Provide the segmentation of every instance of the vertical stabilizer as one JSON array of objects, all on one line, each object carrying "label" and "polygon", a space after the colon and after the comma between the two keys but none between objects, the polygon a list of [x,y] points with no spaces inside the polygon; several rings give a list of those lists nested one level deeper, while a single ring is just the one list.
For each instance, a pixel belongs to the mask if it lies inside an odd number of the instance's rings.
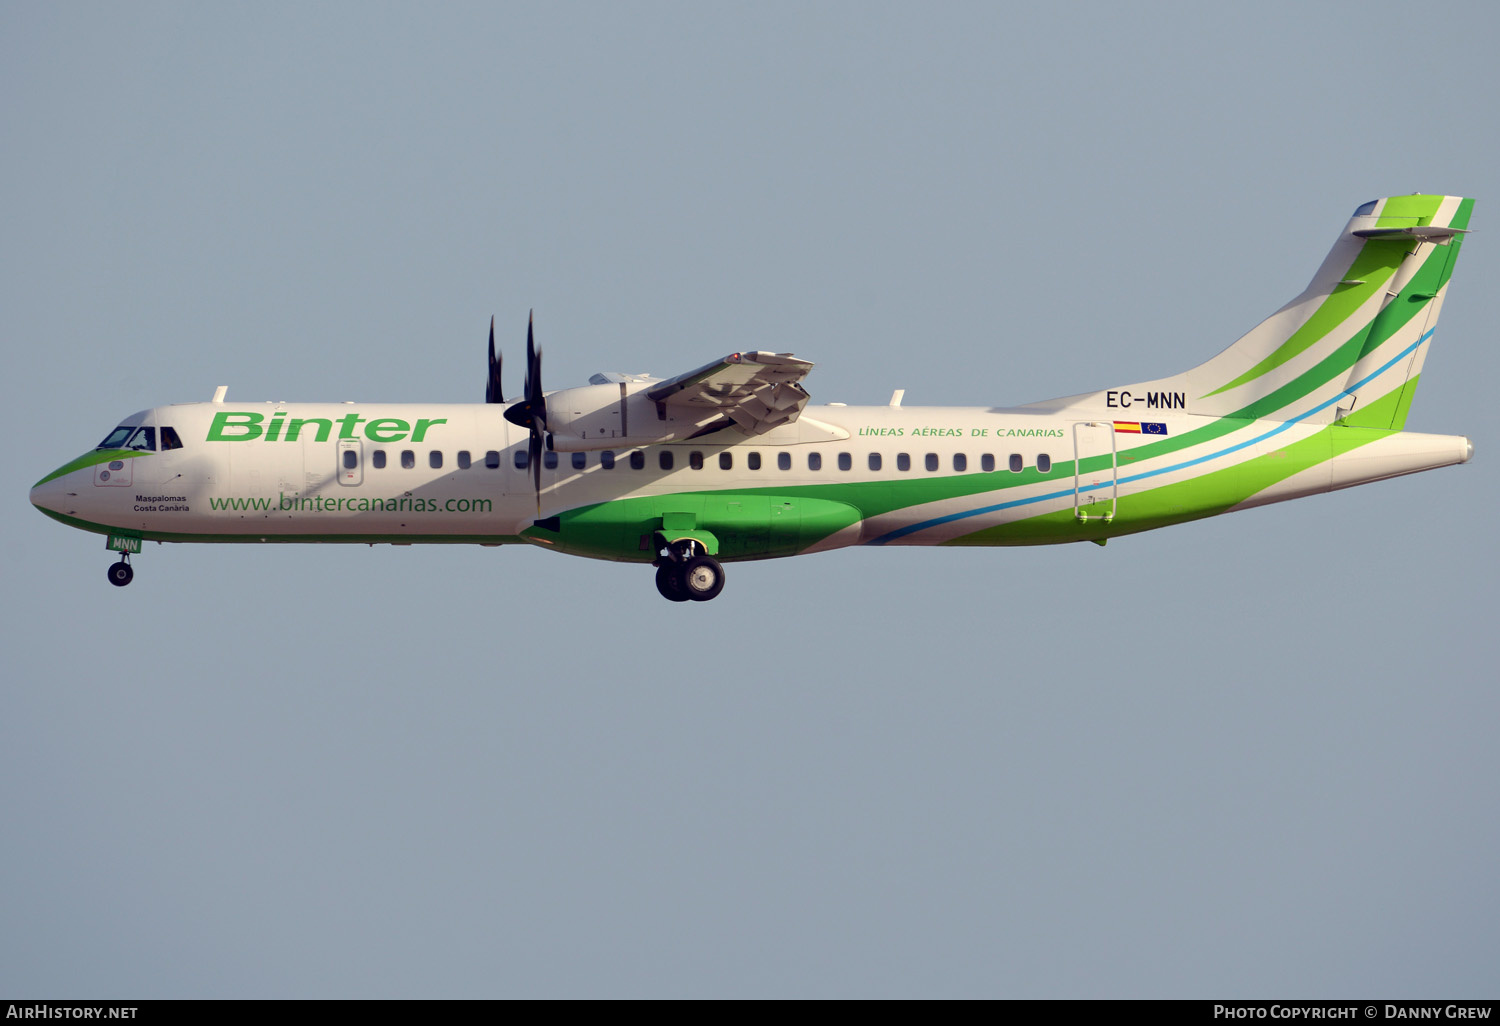
[{"label": "vertical stabilizer", "polygon": [[1404,422],[1472,211],[1473,200],[1455,196],[1411,195],[1374,200],[1358,208],[1305,290],[1221,353],[1181,375],[1043,403],[1036,407],[1120,410],[1138,414],[1161,409],[1204,415],[1328,423],[1340,419],[1354,425],[1400,429]]}]

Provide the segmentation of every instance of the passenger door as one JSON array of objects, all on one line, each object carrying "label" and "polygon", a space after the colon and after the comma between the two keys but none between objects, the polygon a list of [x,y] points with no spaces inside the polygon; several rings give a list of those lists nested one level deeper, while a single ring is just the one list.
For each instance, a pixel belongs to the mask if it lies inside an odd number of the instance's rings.
[{"label": "passenger door", "polygon": [[346,486],[358,486],[362,484],[363,474],[362,443],[361,439],[340,439],[337,444],[337,464],[336,471],[339,483]]},{"label": "passenger door", "polygon": [[1113,422],[1090,421],[1074,423],[1075,517],[1082,522],[1101,519],[1107,523],[1113,520],[1117,512],[1118,492],[1118,456]]}]

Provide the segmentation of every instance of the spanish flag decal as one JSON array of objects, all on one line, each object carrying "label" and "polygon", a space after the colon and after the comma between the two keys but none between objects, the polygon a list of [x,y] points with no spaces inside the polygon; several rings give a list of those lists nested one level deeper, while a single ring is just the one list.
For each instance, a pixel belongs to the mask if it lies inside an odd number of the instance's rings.
[{"label": "spanish flag decal", "polygon": [[1168,434],[1167,427],[1164,423],[1138,422],[1126,422],[1114,421],[1113,425],[1115,433],[1135,433],[1164,436]]}]

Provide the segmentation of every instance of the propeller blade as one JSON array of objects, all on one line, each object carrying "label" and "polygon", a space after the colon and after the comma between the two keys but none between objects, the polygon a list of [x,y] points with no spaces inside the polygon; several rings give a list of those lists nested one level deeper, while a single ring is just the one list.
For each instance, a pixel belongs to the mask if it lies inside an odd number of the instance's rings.
[{"label": "propeller blade", "polygon": [[530,428],[534,433],[547,431],[546,405],[541,382],[541,351],[536,347],[534,337],[534,314],[528,321],[526,376],[521,400],[509,406],[505,412],[506,419],[518,426]]},{"label": "propeller blade", "polygon": [[542,466],[543,440],[542,434],[538,424],[534,421],[529,443],[529,460],[532,467],[537,504],[538,518],[541,514]]},{"label": "propeller blade", "polygon": [[542,458],[548,430],[546,402],[541,383],[541,353],[534,342],[534,311],[528,319],[526,375],[522,397],[504,409],[505,419],[519,427],[527,428],[529,433],[528,457],[532,472],[539,516],[541,511],[542,471]]},{"label": "propeller blade", "polygon": [[536,408],[542,410],[543,424],[546,425],[541,382],[541,352],[536,348],[534,338],[534,310],[528,318],[526,400]]},{"label": "propeller blade", "polygon": [[488,366],[488,375],[486,391],[486,403],[494,404],[503,402],[503,395],[501,385],[501,377],[502,355],[497,353],[495,346],[495,319],[492,315],[489,337]]}]

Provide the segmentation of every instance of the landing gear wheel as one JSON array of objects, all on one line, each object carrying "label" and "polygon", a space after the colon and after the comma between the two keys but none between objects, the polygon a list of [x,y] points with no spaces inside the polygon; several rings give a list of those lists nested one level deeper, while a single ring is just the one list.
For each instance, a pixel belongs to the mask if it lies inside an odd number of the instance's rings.
[{"label": "landing gear wheel", "polygon": [[668,561],[659,565],[656,574],[656,587],[661,595],[671,601],[678,602],[687,601],[690,597],[685,589],[681,573],[682,565],[674,561]]},{"label": "landing gear wheel", "polygon": [[688,597],[696,601],[705,601],[713,599],[723,590],[725,579],[723,567],[718,561],[706,555],[693,557],[680,565],[682,586]]},{"label": "landing gear wheel", "polygon": [[133,578],[133,570],[129,563],[122,560],[111,565],[108,569],[107,576],[110,583],[118,587],[122,587],[130,584]]}]

